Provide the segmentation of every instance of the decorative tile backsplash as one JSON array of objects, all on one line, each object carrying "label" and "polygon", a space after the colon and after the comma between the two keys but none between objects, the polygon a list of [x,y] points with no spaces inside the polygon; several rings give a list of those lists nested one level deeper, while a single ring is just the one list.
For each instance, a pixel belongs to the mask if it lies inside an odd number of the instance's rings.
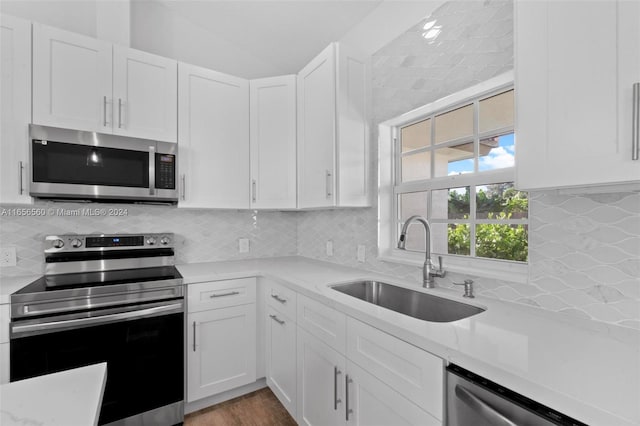
[{"label": "decorative tile backsplash", "polygon": [[[289,212],[273,212],[179,209],[175,207],[144,205],[125,205],[62,203],[35,203],[36,208],[44,208],[47,213],[44,217],[0,217],[0,239],[2,247],[16,246],[18,262],[16,267],[5,267],[0,270],[0,276],[22,275],[43,273],[43,241],[45,236],[61,233],[135,233],[172,232],[176,234],[177,250],[177,263],[198,262],[292,255],[296,255],[296,214]],[[74,216],[55,214],[60,210],[74,212],[94,207],[126,209],[127,214],[122,216]],[[238,238],[250,238],[250,253],[238,253]],[[0,206],[8,209],[16,206]]]}]

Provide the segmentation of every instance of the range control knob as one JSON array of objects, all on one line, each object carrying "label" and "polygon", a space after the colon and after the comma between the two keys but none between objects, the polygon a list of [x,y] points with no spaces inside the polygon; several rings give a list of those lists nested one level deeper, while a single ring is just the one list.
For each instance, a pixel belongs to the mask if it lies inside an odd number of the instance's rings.
[{"label": "range control knob", "polygon": [[162,245],[166,245],[170,243],[171,241],[172,240],[168,237],[167,236],[163,236],[160,241],[160,242]]},{"label": "range control knob", "polygon": [[54,248],[60,248],[64,247],[64,241],[60,239],[55,239],[52,244]]},{"label": "range control knob", "polygon": [[149,237],[146,241],[147,245],[155,245],[156,243],[156,238],[154,237]]},{"label": "range control knob", "polygon": [[82,246],[82,241],[79,239],[73,239],[71,242],[71,246],[74,248],[78,248]]}]

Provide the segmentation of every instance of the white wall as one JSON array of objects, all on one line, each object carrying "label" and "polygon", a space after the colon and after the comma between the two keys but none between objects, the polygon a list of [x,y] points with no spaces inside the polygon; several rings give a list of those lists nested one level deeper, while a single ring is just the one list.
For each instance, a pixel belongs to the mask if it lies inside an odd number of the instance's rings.
[{"label": "white wall", "polygon": [[[160,3],[150,1],[136,0],[131,3],[131,47],[221,72],[245,78],[254,78],[284,74],[273,65],[260,60],[248,53],[242,55],[238,54],[238,46],[219,38],[213,37],[210,33],[186,19],[173,13],[165,6]],[[260,75],[255,75],[255,70],[260,70]]]},{"label": "white wall", "polygon": [[96,38],[122,45],[129,46],[130,32],[130,13],[129,0],[60,0],[37,0],[33,1],[17,0],[1,0],[0,5],[0,13],[11,15]]}]

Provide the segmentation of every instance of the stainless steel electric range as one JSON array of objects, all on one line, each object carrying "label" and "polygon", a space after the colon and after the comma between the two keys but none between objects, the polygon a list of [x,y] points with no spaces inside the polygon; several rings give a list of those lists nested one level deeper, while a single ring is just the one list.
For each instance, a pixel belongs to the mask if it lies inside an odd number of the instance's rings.
[{"label": "stainless steel electric range", "polygon": [[184,293],[182,277],[174,265],[175,251],[173,233],[158,234],[127,234],[59,235],[46,237],[44,254],[46,263],[44,276],[11,295],[10,380],[14,381],[100,362],[107,362],[107,377],[99,424],[120,425],[173,425],[183,422],[184,378]]}]

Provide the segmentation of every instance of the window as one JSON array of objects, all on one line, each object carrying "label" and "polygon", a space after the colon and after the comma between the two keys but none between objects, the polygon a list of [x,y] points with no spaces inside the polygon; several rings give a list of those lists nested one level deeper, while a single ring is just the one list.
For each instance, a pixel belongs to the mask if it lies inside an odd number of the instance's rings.
[{"label": "window", "polygon": [[[486,84],[469,96],[476,88],[469,89],[454,102],[439,101],[411,113],[411,122],[404,117],[389,126],[393,139],[389,153],[392,158],[392,167],[389,174],[391,216],[390,238],[387,247],[398,256],[405,256],[394,248],[402,225],[411,215],[422,215],[430,221],[432,233],[432,253],[457,257],[526,262],[528,255],[528,194],[514,189],[514,93],[512,83],[488,89]],[[425,252],[424,230],[418,222],[408,228],[406,243],[406,251]]]}]

